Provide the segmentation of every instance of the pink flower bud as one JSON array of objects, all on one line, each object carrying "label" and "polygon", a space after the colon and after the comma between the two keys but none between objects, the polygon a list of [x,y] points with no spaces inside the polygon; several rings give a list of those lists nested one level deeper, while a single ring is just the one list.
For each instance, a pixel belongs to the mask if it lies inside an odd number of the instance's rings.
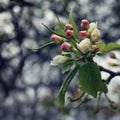
[{"label": "pink flower bud", "polygon": [[88,29],[89,27],[89,21],[87,19],[83,19],[81,23],[81,27],[84,29]]},{"label": "pink flower bud", "polygon": [[56,43],[62,43],[63,41],[62,37],[59,36],[55,34],[52,34],[50,39]]},{"label": "pink flower bud", "polygon": [[96,52],[100,51],[99,50],[99,46],[97,45],[92,45],[93,50]]},{"label": "pink flower bud", "polygon": [[60,47],[61,50],[65,52],[66,52],[70,51],[71,47],[71,44],[67,42],[63,42]]},{"label": "pink flower bud", "polygon": [[69,30],[73,30],[71,29],[73,28],[71,24],[66,24],[65,27],[65,31],[69,29]]},{"label": "pink flower bud", "polygon": [[83,39],[87,37],[87,31],[79,31],[79,36]]},{"label": "pink flower bud", "polygon": [[69,28],[66,32],[66,37],[70,38],[70,36],[71,38],[74,34],[73,30],[69,30]]}]

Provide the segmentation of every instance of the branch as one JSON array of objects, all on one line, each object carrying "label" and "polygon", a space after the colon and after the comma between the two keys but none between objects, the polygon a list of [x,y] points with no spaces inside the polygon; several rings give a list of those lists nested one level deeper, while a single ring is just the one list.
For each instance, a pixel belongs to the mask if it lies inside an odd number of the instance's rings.
[{"label": "branch", "polygon": [[114,72],[101,66],[99,66],[101,72],[102,71],[109,73],[110,75],[106,81],[108,85],[112,79],[113,78],[117,76],[120,76],[120,72]]}]

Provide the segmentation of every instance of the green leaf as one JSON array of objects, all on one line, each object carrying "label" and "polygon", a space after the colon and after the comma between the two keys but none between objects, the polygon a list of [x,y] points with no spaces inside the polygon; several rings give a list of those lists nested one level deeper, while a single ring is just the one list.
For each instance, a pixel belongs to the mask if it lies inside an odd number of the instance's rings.
[{"label": "green leaf", "polygon": [[113,50],[120,50],[120,44],[114,43],[110,43],[106,44],[102,42],[96,44],[100,47],[100,51],[104,53],[109,52]]},{"label": "green leaf", "polygon": [[97,42],[99,43],[95,43],[99,46],[99,52],[98,50],[97,55],[101,56],[102,55],[104,54],[103,49],[105,48],[106,44],[103,42]]},{"label": "green leaf", "polygon": [[114,50],[120,50],[120,44],[114,43],[109,43],[104,47],[105,48],[101,50],[104,52],[108,52]]},{"label": "green leaf", "polygon": [[55,31],[46,26],[46,25],[42,23],[44,27],[50,31],[51,32],[61,37],[67,38],[66,37],[65,35]]},{"label": "green leaf", "polygon": [[100,71],[97,65],[97,64],[90,62],[84,64],[80,67],[79,74],[79,82],[81,86],[82,86],[85,91],[91,95],[96,98],[97,97],[97,93],[99,90],[101,83],[101,76]]},{"label": "green leaf", "polygon": [[63,74],[68,71],[69,71],[72,66],[74,61],[72,60],[68,60],[64,63],[63,63],[61,67],[62,71]]},{"label": "green leaf", "polygon": [[73,27],[73,30],[75,34],[75,36],[78,40],[79,39],[79,35],[78,32],[77,27],[74,20],[73,9],[71,9],[69,17],[69,25],[70,23]]},{"label": "green leaf", "polygon": [[62,85],[59,91],[58,95],[58,99],[60,103],[61,107],[64,107],[65,99],[65,94],[68,87],[68,86],[73,78],[77,72],[78,70],[78,66],[77,66],[73,68],[66,77],[65,80],[64,80]]},{"label": "green leaf", "polygon": [[56,17],[58,21],[60,28],[61,29],[64,31],[64,27],[65,27],[64,23],[60,21],[59,17],[56,15]]},{"label": "green leaf", "polygon": [[103,42],[97,42],[99,43],[95,43],[99,46],[99,50],[101,51],[105,48],[106,44]]},{"label": "green leaf", "polygon": [[56,14],[57,21],[58,21],[55,27],[55,30],[56,32],[65,36],[65,29],[64,31],[65,27],[65,24],[61,21],[57,15]]},{"label": "green leaf", "polygon": [[102,82],[101,80],[100,91],[106,93],[108,92],[108,90],[106,82]]}]

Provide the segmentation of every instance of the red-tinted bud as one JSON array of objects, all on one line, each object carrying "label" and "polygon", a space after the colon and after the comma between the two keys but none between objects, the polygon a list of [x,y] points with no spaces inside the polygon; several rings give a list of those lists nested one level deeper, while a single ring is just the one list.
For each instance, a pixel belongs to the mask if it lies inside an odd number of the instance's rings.
[{"label": "red-tinted bud", "polygon": [[81,23],[81,27],[84,29],[88,29],[89,27],[89,21],[87,19],[83,19]]},{"label": "red-tinted bud", "polygon": [[87,37],[87,31],[79,31],[79,36],[83,39]]},{"label": "red-tinted bud", "polygon": [[65,52],[66,52],[70,51],[71,47],[71,44],[67,42],[63,42],[60,47],[61,50]]},{"label": "red-tinted bud", "polygon": [[74,34],[73,30],[69,30],[69,28],[66,32],[66,37],[70,38],[70,36],[71,38]]},{"label": "red-tinted bud", "polygon": [[62,43],[63,42],[63,38],[55,34],[52,34],[51,36],[51,40],[55,42],[56,43]]},{"label": "red-tinted bud", "polygon": [[73,30],[71,29],[73,28],[71,24],[66,24],[65,27],[65,31],[69,29],[69,30]]},{"label": "red-tinted bud", "polygon": [[92,45],[93,50],[96,52],[100,51],[99,50],[99,46],[97,45]]}]

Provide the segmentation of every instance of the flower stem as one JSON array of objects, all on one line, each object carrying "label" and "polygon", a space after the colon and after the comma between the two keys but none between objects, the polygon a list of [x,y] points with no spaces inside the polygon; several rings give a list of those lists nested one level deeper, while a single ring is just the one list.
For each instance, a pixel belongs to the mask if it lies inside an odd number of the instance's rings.
[{"label": "flower stem", "polygon": [[109,103],[111,103],[111,101],[105,93],[105,96]]},{"label": "flower stem", "polygon": [[45,44],[38,48],[31,48],[31,50],[39,50],[44,48],[50,45],[55,44],[54,42],[49,42]]},{"label": "flower stem", "polygon": [[70,102],[74,102],[78,100],[79,100],[84,96],[85,92],[83,92],[80,96],[76,98],[72,98],[68,97],[68,98]]},{"label": "flower stem", "polygon": [[101,93],[100,91],[97,103],[97,108],[99,108],[99,104],[100,100],[102,91]]}]

